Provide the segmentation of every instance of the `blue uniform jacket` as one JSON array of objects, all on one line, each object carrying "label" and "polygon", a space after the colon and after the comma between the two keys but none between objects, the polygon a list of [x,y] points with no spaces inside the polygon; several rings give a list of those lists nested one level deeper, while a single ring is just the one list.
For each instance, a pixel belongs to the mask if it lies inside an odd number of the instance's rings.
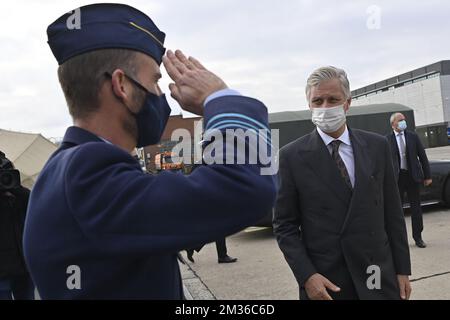
[{"label": "blue uniform jacket", "polygon": [[[200,167],[189,176],[168,172],[157,175],[144,174],[136,160],[129,154],[116,146],[105,142],[92,133],[77,127],[69,127],[66,133],[61,146],[47,162],[32,191],[29,204],[24,236],[24,250],[27,265],[40,294],[43,299],[183,299],[182,285],[177,258],[178,251],[200,245],[234,233],[261,219],[270,209],[277,194],[273,176],[260,175],[261,165],[223,165],[215,164]],[[232,128],[259,128],[268,127],[266,107],[260,101],[240,96],[228,96],[212,100],[205,106],[204,123],[207,128],[224,130]],[[79,268],[80,288],[72,288],[74,271],[71,266]]]}]

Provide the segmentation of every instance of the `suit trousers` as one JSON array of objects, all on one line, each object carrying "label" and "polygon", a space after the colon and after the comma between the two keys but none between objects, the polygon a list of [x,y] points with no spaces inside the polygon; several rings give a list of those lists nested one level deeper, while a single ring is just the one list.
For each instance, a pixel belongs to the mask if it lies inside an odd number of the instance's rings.
[{"label": "suit trousers", "polygon": [[[225,237],[215,241],[216,248],[217,252],[218,259],[226,257],[227,255],[226,239]],[[203,247],[204,246],[200,246],[200,247],[188,249],[189,250],[195,250],[196,252],[200,252]]]},{"label": "suit trousers", "polygon": [[221,238],[223,239],[220,239],[215,242],[216,244],[216,246],[218,258],[223,258],[227,256],[226,238]]},{"label": "suit trousers", "polygon": [[421,206],[420,201],[420,184],[415,181],[407,170],[400,170],[398,183],[400,195],[403,203],[405,191],[407,194],[410,205],[411,217],[412,222],[413,238],[416,241],[421,240],[422,238],[421,234],[423,230],[423,222]]}]

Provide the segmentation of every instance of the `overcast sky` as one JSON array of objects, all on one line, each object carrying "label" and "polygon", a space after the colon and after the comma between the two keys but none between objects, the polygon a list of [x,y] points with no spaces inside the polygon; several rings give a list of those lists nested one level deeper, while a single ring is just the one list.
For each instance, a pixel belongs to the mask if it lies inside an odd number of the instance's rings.
[{"label": "overcast sky", "polygon": [[[450,58],[450,43],[448,39],[450,28],[450,1],[419,1],[415,0],[375,1],[357,0],[353,1],[273,0],[137,0],[124,2],[137,8],[149,15],[166,35],[166,47],[170,49],[182,49],[185,53],[197,57],[208,68],[223,78],[228,85],[244,94],[260,99],[266,104],[270,112],[305,109],[307,105],[304,93],[306,78],[315,68],[325,65],[333,65],[346,69],[353,89],[432,63]],[[93,1],[46,0],[42,1],[15,0],[0,2],[0,128],[26,132],[41,133],[47,137],[62,137],[71,120],[57,78],[57,64],[47,44],[46,27],[64,13]],[[168,92],[169,77],[164,72],[161,84],[164,91]],[[181,110],[172,99],[172,114],[179,114]]]}]

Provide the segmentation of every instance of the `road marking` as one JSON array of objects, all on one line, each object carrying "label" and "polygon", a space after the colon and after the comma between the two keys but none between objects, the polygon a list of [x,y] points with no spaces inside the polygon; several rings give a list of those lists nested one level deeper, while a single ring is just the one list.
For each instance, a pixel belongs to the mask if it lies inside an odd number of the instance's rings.
[{"label": "road marking", "polygon": [[444,275],[449,274],[450,274],[450,271],[449,271],[447,272],[446,272],[435,274],[432,275],[419,278],[410,280],[410,282],[414,282],[430,278]]}]

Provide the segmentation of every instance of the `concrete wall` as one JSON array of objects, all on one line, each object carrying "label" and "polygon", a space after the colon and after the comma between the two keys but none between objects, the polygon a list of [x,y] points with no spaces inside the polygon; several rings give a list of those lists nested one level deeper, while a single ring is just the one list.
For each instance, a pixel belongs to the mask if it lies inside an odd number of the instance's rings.
[{"label": "concrete wall", "polygon": [[441,83],[441,92],[442,92],[441,96],[443,105],[444,115],[445,121],[450,124],[450,75],[445,75],[440,77]]},{"label": "concrete wall", "polygon": [[415,122],[417,127],[435,124],[441,124],[445,122],[450,122],[450,99],[445,106],[446,112],[444,109],[441,86],[441,81],[447,93],[446,97],[450,97],[450,76],[437,76],[432,78],[410,83],[405,83],[405,85],[365,97],[361,97],[353,100],[351,105],[355,106],[368,104],[389,103],[398,103],[408,106],[414,110]]}]

